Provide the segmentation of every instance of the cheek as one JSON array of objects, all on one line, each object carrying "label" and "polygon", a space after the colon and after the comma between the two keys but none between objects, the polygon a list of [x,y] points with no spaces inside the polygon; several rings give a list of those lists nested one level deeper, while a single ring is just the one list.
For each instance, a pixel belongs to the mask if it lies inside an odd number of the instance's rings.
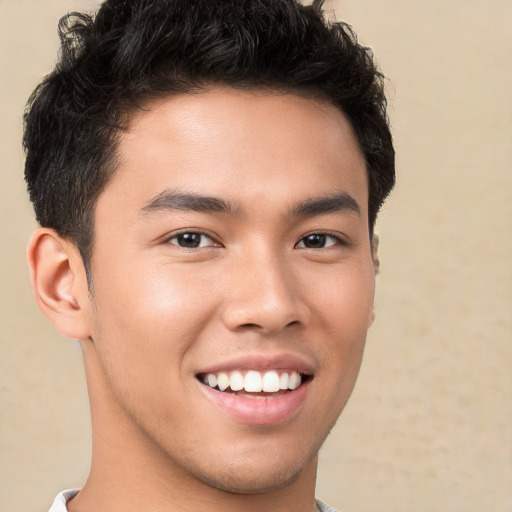
[{"label": "cheek", "polygon": [[[334,272],[330,271],[324,275],[317,275],[314,295],[309,298],[315,313],[314,317],[319,319],[328,329],[332,330],[332,335],[346,339],[358,339],[366,335],[367,330],[371,323],[375,288],[375,279],[372,266],[368,264],[353,263],[355,264],[341,266]],[[305,285],[311,287],[311,283],[305,283]]]},{"label": "cheek", "polygon": [[313,300],[315,307],[313,316],[316,330],[322,333],[316,348],[322,362],[319,370],[325,378],[326,385],[336,389],[336,400],[343,406],[351,392],[358,374],[363,354],[368,328],[371,323],[375,283],[373,269],[369,266],[358,266],[346,267],[338,272],[336,276],[325,282],[321,289],[323,293],[317,293]]},{"label": "cheek", "polygon": [[193,273],[177,272],[171,274],[169,266],[149,272],[139,268],[126,277],[119,275],[111,275],[110,279],[101,281],[98,274],[98,281],[109,285],[98,285],[95,289],[95,311],[93,336],[97,351],[106,371],[117,381],[122,381],[132,388],[140,386],[142,379],[147,386],[161,378],[171,382],[178,379],[186,353],[192,348],[202,328],[215,310],[212,291],[204,288],[201,280],[196,279]]}]

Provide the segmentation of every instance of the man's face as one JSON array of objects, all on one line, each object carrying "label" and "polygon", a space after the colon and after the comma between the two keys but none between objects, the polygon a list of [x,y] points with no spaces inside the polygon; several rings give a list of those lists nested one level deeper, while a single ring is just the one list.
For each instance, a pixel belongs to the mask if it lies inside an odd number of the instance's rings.
[{"label": "man's face", "polygon": [[90,386],[101,388],[103,396],[110,396],[122,415],[112,408],[99,412],[114,431],[113,436],[125,437],[127,449],[165,461],[169,468],[215,487],[233,492],[252,493],[283,487],[316,463],[316,454],[350,395],[359,369],[366,335],[372,316],[374,276],[369,240],[367,213],[368,192],[365,164],[348,122],[336,107],[293,95],[254,93],[220,88],[196,95],[176,95],[148,104],[149,110],[136,115],[120,142],[118,172],[99,197],[95,214],[95,236],[92,269],[94,287],[89,319],[96,372]]}]

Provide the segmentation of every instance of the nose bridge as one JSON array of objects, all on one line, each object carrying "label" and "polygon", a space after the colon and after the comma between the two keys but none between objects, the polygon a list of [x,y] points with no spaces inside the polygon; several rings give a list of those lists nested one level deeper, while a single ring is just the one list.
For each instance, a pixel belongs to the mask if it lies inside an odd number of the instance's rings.
[{"label": "nose bridge", "polygon": [[239,256],[230,280],[230,287],[224,309],[224,321],[230,329],[236,329],[244,327],[256,327],[266,332],[274,332],[294,323],[305,322],[307,315],[307,309],[300,296],[298,284],[295,278],[290,263],[285,256],[276,249],[260,244],[258,250],[244,251]]}]

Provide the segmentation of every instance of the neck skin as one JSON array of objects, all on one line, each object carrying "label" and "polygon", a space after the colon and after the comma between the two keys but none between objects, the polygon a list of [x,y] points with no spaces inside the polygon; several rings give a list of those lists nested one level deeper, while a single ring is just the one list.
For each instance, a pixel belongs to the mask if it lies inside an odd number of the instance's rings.
[{"label": "neck skin", "polygon": [[266,493],[246,495],[229,493],[209,486],[176,466],[129,422],[112,395],[100,369],[92,341],[87,341],[82,344],[91,408],[93,439],[93,450],[91,468],[87,482],[79,494],[68,503],[68,512],[90,512],[98,509],[107,512],[139,512],[143,511],[160,512],[184,512],[201,510],[207,512],[254,512],[264,510],[276,512],[309,512],[316,511],[314,495],[316,479],[317,457],[313,460],[295,482],[285,488]]}]

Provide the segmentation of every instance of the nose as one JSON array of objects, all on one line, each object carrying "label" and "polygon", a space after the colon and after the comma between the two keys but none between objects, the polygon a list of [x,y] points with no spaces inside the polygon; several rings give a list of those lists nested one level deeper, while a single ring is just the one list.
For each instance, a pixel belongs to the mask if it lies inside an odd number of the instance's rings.
[{"label": "nose", "polygon": [[266,334],[274,333],[293,325],[304,325],[309,321],[310,311],[302,296],[300,284],[289,263],[285,259],[268,251],[263,255],[242,258],[230,274],[229,284],[222,312],[222,320],[228,329],[236,331],[247,329],[254,329]]}]

